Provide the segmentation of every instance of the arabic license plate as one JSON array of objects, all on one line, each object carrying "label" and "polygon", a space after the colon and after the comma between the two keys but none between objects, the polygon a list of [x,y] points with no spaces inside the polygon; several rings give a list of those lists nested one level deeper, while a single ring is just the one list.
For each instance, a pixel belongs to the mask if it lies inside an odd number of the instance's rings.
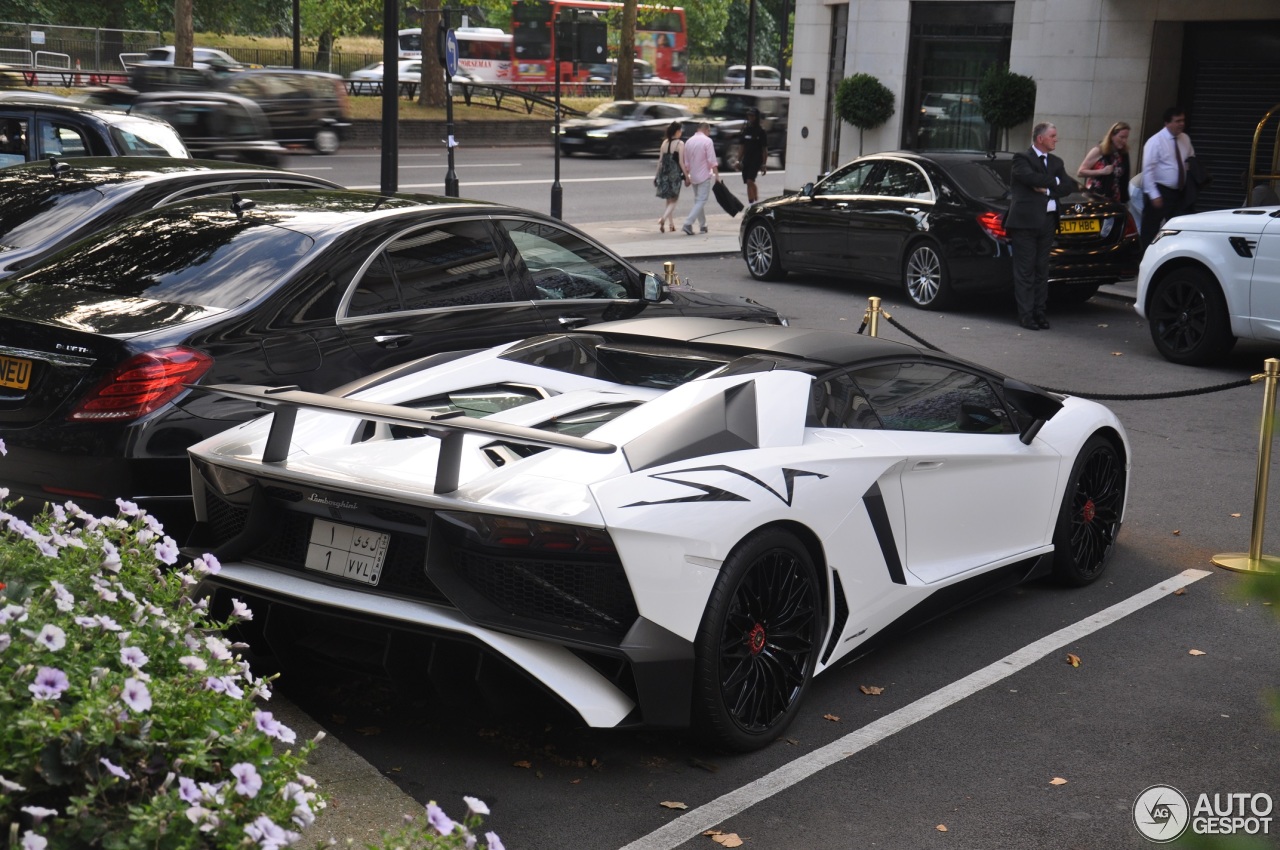
[{"label": "arabic license plate", "polygon": [[390,539],[389,534],[319,519],[314,519],[305,562],[305,568],[374,586],[378,584]]},{"label": "arabic license plate", "polygon": [[1058,234],[1063,235],[1086,234],[1095,234],[1101,232],[1101,220],[1094,218],[1089,219],[1068,219],[1060,220],[1058,227]]},{"label": "arabic license plate", "polygon": [[29,386],[32,368],[32,361],[22,358],[0,355],[0,386],[22,390],[26,390]]}]

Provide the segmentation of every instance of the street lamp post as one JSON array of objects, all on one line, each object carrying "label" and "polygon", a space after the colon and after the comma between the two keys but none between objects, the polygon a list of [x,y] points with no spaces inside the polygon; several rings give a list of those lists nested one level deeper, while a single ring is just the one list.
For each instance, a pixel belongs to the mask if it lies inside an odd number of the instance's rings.
[{"label": "street lamp post", "polygon": [[456,144],[454,133],[454,122],[452,96],[452,86],[453,66],[457,60],[457,47],[456,38],[449,29],[450,15],[454,9],[441,8],[441,22],[446,34],[446,66],[443,71],[445,77],[447,170],[445,178],[445,195],[449,197],[459,197],[459,181],[455,170],[454,151]]}]

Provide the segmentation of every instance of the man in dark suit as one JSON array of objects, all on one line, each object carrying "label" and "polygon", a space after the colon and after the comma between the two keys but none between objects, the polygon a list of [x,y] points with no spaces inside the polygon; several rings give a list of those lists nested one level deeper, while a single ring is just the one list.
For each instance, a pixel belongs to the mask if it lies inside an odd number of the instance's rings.
[{"label": "man in dark suit", "polygon": [[1057,141],[1057,129],[1052,123],[1038,123],[1033,130],[1033,146],[1027,150],[1015,153],[1012,162],[1011,203],[1005,218],[1005,227],[1012,242],[1015,297],[1021,326],[1029,330],[1049,329],[1050,325],[1046,315],[1048,295],[1048,264],[1059,216],[1058,199],[1078,190],[1078,185],[1066,172],[1062,160],[1053,154]]}]

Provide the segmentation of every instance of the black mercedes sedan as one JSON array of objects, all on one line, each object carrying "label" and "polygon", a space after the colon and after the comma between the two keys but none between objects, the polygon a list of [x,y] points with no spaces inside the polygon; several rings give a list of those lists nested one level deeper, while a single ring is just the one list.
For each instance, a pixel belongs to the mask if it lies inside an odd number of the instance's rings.
[{"label": "black mercedes sedan", "polygon": [[70,244],[138,212],[178,201],[212,194],[270,189],[315,188],[342,188],[319,177],[275,169],[216,161],[167,158],[113,157],[88,157],[23,164],[0,170],[0,278],[7,277]]},{"label": "black mercedes sedan", "polygon": [[[899,152],[868,155],[850,162],[797,194],[758,202],[747,210],[741,225],[741,246],[748,270],[757,279],[776,279],[791,271],[809,271],[902,285],[909,300],[920,308],[939,309],[966,292],[1012,289],[1011,244],[1002,222],[1009,203],[1012,153],[953,152]],[[1050,259],[1050,294],[1058,303],[1088,300],[1101,285],[1136,275],[1140,257],[1136,224],[1125,206],[1090,193],[1076,193],[1063,199],[1058,232]]]},{"label": "black mercedes sedan", "polygon": [[471,349],[606,320],[645,316],[703,316],[781,323],[776,312],[747,299],[665,287],[590,238],[554,219],[518,208],[433,196],[390,196],[334,190],[270,190],[172,203],[121,221],[0,283],[0,436],[9,452],[0,462],[0,483],[33,507],[70,499],[90,510],[114,512],[117,497],[138,503],[178,530],[191,519],[188,445],[262,413],[254,405],[188,390],[188,385],[202,383],[288,384],[320,393],[412,359]]},{"label": "black mercedes sedan", "polygon": [[674,121],[686,121],[690,116],[689,110],[678,104],[662,102],[611,101],[596,107],[584,117],[561,122],[559,141],[561,153],[569,155],[579,152],[601,154],[618,159],[641,153],[657,152],[664,140],[667,127]]}]

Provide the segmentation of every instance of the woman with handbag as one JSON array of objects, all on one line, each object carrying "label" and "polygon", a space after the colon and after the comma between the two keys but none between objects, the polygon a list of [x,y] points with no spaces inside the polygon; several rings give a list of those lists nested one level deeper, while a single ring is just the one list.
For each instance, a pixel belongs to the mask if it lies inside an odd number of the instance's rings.
[{"label": "woman with handbag", "polygon": [[665,131],[665,139],[661,146],[654,183],[657,196],[664,199],[666,203],[663,213],[659,220],[660,232],[675,232],[674,212],[684,180],[684,176],[681,158],[684,144],[681,138],[683,128],[681,122],[673,121]]},{"label": "woman with handbag", "polygon": [[1122,203],[1127,203],[1129,199],[1129,180],[1131,176],[1128,143],[1131,126],[1122,121],[1113,123],[1100,143],[1089,151],[1078,170],[1077,175],[1086,179],[1085,189]]}]

